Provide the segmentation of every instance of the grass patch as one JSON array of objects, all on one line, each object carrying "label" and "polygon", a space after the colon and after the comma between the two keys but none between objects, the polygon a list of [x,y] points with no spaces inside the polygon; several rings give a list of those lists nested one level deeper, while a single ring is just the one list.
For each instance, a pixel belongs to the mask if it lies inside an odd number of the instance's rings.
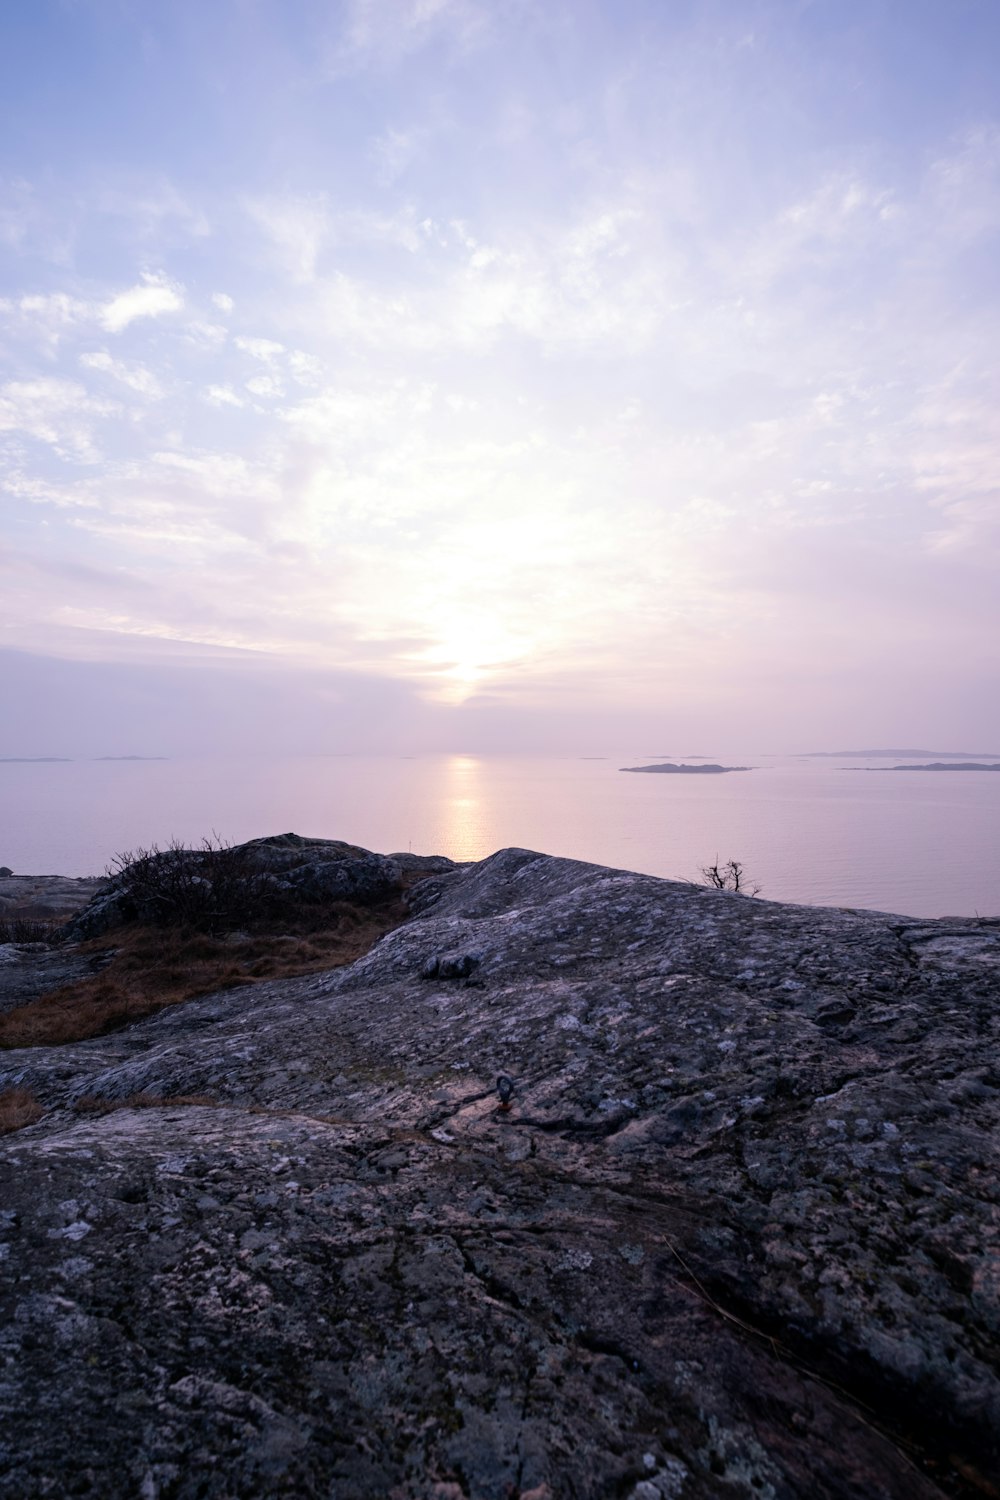
[{"label": "grass patch", "polygon": [[[365,906],[342,902],[301,909],[295,922],[284,921],[280,931],[216,935],[188,927],[167,927],[135,924],[115,930],[112,960],[99,973],[60,987],[0,1017],[0,1048],[6,1049],[70,1043],[109,1033],[166,1008],[201,995],[266,980],[296,977],[345,965],[367,953],[377,940],[406,919],[407,911],[399,895],[380,903]],[[83,952],[108,952],[107,938],[80,945]]]},{"label": "grass patch", "polygon": [[43,1110],[31,1090],[24,1087],[14,1087],[0,1093],[0,1135],[15,1132],[37,1121],[43,1115]]}]

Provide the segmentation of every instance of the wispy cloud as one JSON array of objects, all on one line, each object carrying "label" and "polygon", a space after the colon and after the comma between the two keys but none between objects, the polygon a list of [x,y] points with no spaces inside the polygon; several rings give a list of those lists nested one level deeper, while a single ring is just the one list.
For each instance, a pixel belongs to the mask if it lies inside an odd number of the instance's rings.
[{"label": "wispy cloud", "polygon": [[109,376],[139,394],[152,399],[162,399],[165,393],[164,387],[156,376],[142,364],[129,362],[112,357],[108,351],[102,350],[80,355],[80,364],[86,368],[98,371]]},{"label": "wispy cloud", "polygon": [[113,297],[101,307],[99,321],[108,332],[120,333],[138,318],[157,317],[180,310],[184,304],[183,289],[163,273],[144,272],[139,283]]},{"label": "wispy cloud", "polygon": [[0,300],[0,317],[50,355],[55,355],[61,340],[74,329],[93,320],[95,313],[93,305],[84,299],[62,291],[44,293],[25,293],[15,298]]},{"label": "wispy cloud", "polygon": [[125,222],[130,235],[139,243],[147,242],[163,248],[170,243],[202,240],[211,234],[210,220],[204,210],[184,195],[173,182],[164,177],[152,182],[145,175],[137,180],[127,181],[119,178],[106,182],[98,193],[98,203],[103,214]]},{"label": "wispy cloud", "polygon": [[246,404],[243,398],[238,395],[231,387],[223,385],[211,385],[204,391],[204,399],[212,405],[223,406],[241,407]]},{"label": "wispy cloud", "polygon": [[279,342],[269,339],[256,337],[238,336],[234,338],[234,345],[256,359],[271,363],[275,356],[285,353],[285,346]]},{"label": "wispy cloud", "polygon": [[394,67],[409,55],[435,42],[442,42],[462,53],[482,45],[493,32],[495,12],[484,0],[393,0],[349,0],[343,33],[333,58],[336,70],[358,67]]},{"label": "wispy cloud", "polygon": [[95,463],[99,456],[94,439],[94,419],[115,414],[119,409],[117,403],[93,397],[77,382],[57,377],[10,382],[0,388],[0,430],[19,434],[52,447],[59,455],[78,462]]},{"label": "wispy cloud", "polygon": [[332,221],[325,192],[305,195],[283,195],[248,199],[245,204],[246,212],[262,233],[281,269],[297,282],[308,283],[314,279],[320,258],[331,237]]}]

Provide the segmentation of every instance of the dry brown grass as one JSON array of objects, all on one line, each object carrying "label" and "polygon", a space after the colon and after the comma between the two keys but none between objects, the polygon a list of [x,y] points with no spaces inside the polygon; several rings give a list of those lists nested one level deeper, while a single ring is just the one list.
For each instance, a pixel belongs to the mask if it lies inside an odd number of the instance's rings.
[{"label": "dry brown grass", "polygon": [[32,1124],[42,1116],[43,1110],[31,1091],[24,1087],[14,1087],[0,1093],[0,1135],[12,1133]]},{"label": "dry brown grass", "polygon": [[[223,938],[187,929],[140,926],[119,929],[111,935],[115,946],[112,962],[95,975],[64,986],[0,1016],[0,1049],[62,1044],[101,1035],[196,996],[266,980],[298,976],[345,965],[365,954],[384,933],[401,924],[407,913],[400,898],[370,907],[338,902],[301,915],[297,923],[275,933],[233,934]],[[107,951],[108,940],[103,937],[83,946],[85,952]]]}]

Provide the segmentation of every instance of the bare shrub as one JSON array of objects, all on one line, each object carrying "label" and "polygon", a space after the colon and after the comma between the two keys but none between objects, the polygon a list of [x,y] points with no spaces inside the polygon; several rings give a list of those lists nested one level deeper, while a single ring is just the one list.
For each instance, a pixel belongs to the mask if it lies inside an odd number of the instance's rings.
[{"label": "bare shrub", "polygon": [[0,944],[15,944],[19,945],[37,943],[49,944],[62,940],[61,924],[48,920],[14,916],[0,919]]},{"label": "bare shrub", "polygon": [[749,879],[741,861],[731,859],[725,863],[720,865],[718,854],[713,864],[703,867],[701,871],[703,883],[713,889],[751,896],[756,896],[762,888],[758,883]]},{"label": "bare shrub", "polygon": [[43,1110],[31,1090],[18,1086],[0,1093],[0,1135],[15,1132],[35,1122],[42,1116]]},{"label": "bare shrub", "polygon": [[110,893],[115,896],[123,919],[161,927],[183,927],[211,933],[256,927],[266,918],[274,916],[280,900],[273,879],[259,864],[245,846],[232,846],[213,834],[192,850],[173,839],[166,850],[154,845],[118,853],[106,870]]}]

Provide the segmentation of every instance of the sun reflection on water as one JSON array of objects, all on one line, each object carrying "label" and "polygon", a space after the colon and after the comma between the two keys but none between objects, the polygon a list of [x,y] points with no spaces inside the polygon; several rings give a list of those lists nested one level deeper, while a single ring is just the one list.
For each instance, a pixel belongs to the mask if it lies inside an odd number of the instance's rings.
[{"label": "sun reflection on water", "polygon": [[480,859],[490,852],[485,846],[485,789],[483,785],[483,766],[479,758],[470,755],[456,754],[448,757],[445,766],[445,781],[442,812],[442,831],[449,857],[459,861]]}]

